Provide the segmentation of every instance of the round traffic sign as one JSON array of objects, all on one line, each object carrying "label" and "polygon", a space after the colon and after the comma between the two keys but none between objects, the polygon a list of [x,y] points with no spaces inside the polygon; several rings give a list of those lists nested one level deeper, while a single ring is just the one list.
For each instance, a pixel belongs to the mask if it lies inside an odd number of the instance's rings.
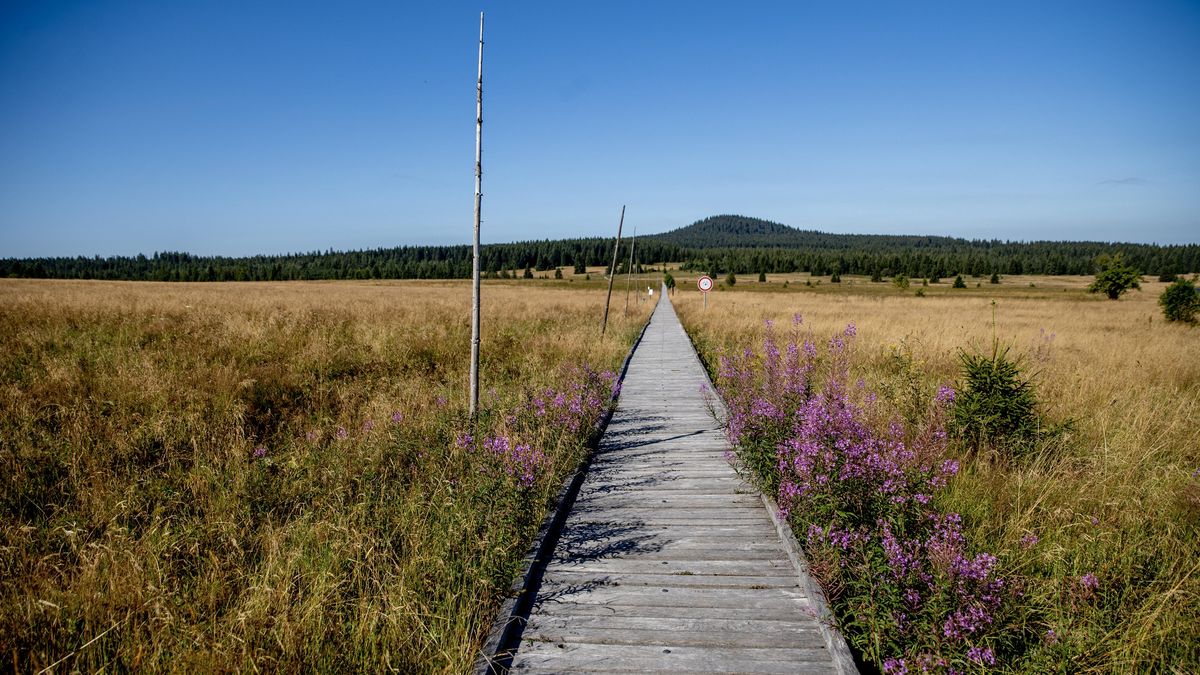
[{"label": "round traffic sign", "polygon": [[712,290],[713,286],[713,279],[706,275],[698,278],[697,284],[700,291],[706,293]]}]

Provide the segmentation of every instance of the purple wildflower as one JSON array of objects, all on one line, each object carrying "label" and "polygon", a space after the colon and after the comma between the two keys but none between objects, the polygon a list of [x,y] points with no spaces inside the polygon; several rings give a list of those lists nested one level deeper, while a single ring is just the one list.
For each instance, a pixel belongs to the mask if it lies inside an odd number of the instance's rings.
[{"label": "purple wildflower", "polygon": [[400,410],[396,410],[392,412],[390,419],[395,424],[399,424],[403,422],[404,418],[403,414]]},{"label": "purple wildflower", "polygon": [[1095,575],[1091,573],[1087,573],[1080,577],[1078,580],[1079,585],[1083,588],[1089,591],[1093,591],[1097,589],[1099,585],[1099,582]]},{"label": "purple wildflower", "polygon": [[336,438],[340,440],[345,440],[348,436],[348,432],[343,426],[339,426],[335,433]]},{"label": "purple wildflower", "polygon": [[943,384],[938,389],[935,400],[940,404],[951,404],[955,402],[956,396],[956,392],[951,386]]},{"label": "purple wildflower", "polygon": [[267,453],[267,449],[263,446],[258,446],[260,447],[255,448],[253,452],[253,458],[260,458],[264,457]]},{"label": "purple wildflower", "polygon": [[973,647],[968,650],[967,655],[970,660],[980,664],[990,666],[995,664],[995,658],[993,650],[989,647],[982,648],[980,647]]},{"label": "purple wildflower", "polygon": [[1023,549],[1030,549],[1038,543],[1039,539],[1035,534],[1030,533],[1021,538],[1020,543],[1020,547]]}]

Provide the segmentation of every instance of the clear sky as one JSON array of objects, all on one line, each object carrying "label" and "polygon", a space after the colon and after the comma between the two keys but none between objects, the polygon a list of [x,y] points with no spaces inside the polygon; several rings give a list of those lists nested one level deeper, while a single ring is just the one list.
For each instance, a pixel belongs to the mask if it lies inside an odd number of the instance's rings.
[{"label": "clear sky", "polygon": [[628,204],[627,228],[661,232],[716,213],[738,213],[831,232],[942,234],[978,238],[1200,242],[1200,3],[1159,1],[849,2],[303,2],[120,0],[68,2],[11,0],[0,5],[0,257],[150,253],[165,250],[234,255],[471,241],[477,12],[486,10],[484,166],[484,242],[612,234],[621,205]]}]

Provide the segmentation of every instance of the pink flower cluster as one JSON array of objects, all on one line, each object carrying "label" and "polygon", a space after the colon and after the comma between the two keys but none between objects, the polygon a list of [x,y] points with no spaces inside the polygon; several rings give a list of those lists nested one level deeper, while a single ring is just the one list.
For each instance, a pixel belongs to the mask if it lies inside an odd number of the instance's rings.
[{"label": "pink flower cluster", "polygon": [[[862,646],[888,674],[946,669],[952,664],[992,666],[997,658],[990,643],[1009,592],[1006,581],[996,573],[997,558],[987,553],[974,551],[964,537],[959,514],[938,511],[936,497],[959,470],[958,462],[949,457],[945,421],[956,392],[946,385],[931,393],[926,418],[918,424],[903,423],[861,379],[851,388],[852,347],[857,331],[853,323],[832,338],[822,354],[811,337],[796,334],[797,319],[788,345],[779,348],[772,325],[767,325],[760,354],[748,349],[719,361],[718,388],[729,408],[728,437],[741,453],[763,453],[766,445],[775,448],[775,466],[760,480],[778,487],[778,501],[796,530],[806,532],[805,545],[815,556],[836,562],[831,573],[837,587],[865,589],[863,597],[845,597],[843,608],[861,619],[864,612],[879,612],[871,624],[878,633],[882,624],[887,635],[862,636]],[[813,386],[820,372],[821,388]]]},{"label": "pink flower cluster", "polygon": [[572,369],[568,375],[569,384],[561,389],[547,388],[533,397],[517,412],[535,416],[541,422],[549,422],[575,433],[588,430],[595,425],[611,397],[618,393],[619,387],[615,373],[610,371],[598,372],[584,364]]},{"label": "pink flower cluster", "polygon": [[491,436],[486,438],[483,443],[484,450],[490,453],[499,460],[502,470],[510,477],[514,479],[523,487],[531,487],[547,462],[543,452],[533,448],[527,444],[514,443],[509,438],[502,436]]},{"label": "pink flower cluster", "polygon": [[617,375],[609,371],[599,372],[585,364],[566,371],[563,378],[568,384],[560,388],[545,388],[514,409],[498,414],[502,427],[483,437],[479,444],[471,434],[461,432],[455,439],[456,446],[462,449],[481,450],[494,459],[498,471],[512,479],[521,487],[528,488],[536,484],[550,464],[547,454],[526,439],[544,438],[545,429],[576,436],[581,441],[590,435],[618,389]]}]

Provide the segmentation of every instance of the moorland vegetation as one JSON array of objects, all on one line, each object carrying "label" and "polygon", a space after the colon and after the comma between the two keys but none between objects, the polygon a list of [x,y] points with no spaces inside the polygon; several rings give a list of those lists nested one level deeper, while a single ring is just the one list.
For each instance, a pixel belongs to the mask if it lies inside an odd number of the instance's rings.
[{"label": "moorland vegetation", "polygon": [[465,413],[470,290],[466,284],[401,283],[161,284],[5,280],[0,288],[0,652],[17,672],[181,671],[465,672],[471,664],[553,494],[580,460],[598,417],[608,404],[618,367],[649,311],[645,303],[610,314],[607,339],[599,338],[600,294],[495,282],[483,288],[482,415],[473,425]]},{"label": "moorland vegetation", "polygon": [[1200,668],[1200,427],[1200,348],[1195,327],[1164,321],[1156,302],[1160,282],[1114,303],[1087,293],[1087,281],[1012,280],[965,289],[924,287],[921,294],[856,278],[838,286],[751,284],[720,290],[704,307],[698,298],[676,298],[676,307],[730,408],[728,431],[745,474],[781,502],[853,648],[883,672],[965,671],[1044,672],[1189,672]]}]

